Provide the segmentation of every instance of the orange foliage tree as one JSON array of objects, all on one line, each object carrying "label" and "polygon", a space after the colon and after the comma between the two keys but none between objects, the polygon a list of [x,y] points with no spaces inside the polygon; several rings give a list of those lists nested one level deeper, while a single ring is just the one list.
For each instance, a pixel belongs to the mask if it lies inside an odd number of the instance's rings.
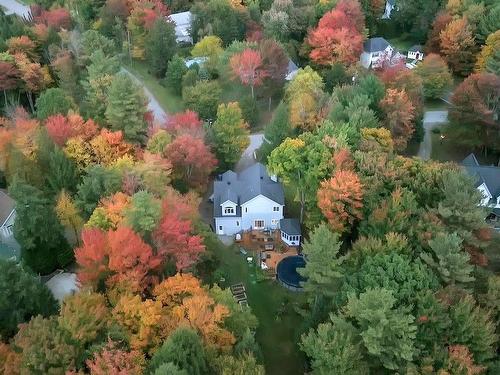
[{"label": "orange foliage tree", "polygon": [[74,137],[82,137],[83,139],[88,141],[98,133],[98,125],[91,119],[85,120],[78,114],[69,114],[66,116],[60,114],[49,116],[45,122],[46,130],[51,139],[59,146],[64,146],[68,139]]},{"label": "orange foliage tree", "polygon": [[364,24],[364,17],[358,0],[340,0],[333,10],[325,14],[320,20],[316,29],[311,30],[308,36],[307,41],[312,48],[310,55],[311,59],[317,63],[323,65],[332,65],[339,62],[345,64],[351,64],[357,61],[362,51]]},{"label": "orange foliage tree", "polygon": [[237,77],[241,82],[243,84],[251,87],[251,91],[252,99],[254,96],[254,87],[262,84],[264,78],[268,75],[266,70],[264,68],[260,52],[248,48],[243,51],[232,56],[230,60],[230,64],[234,77]]},{"label": "orange foliage tree", "polygon": [[380,101],[380,106],[384,114],[385,126],[391,131],[396,149],[401,150],[405,149],[408,141],[411,137],[414,131],[414,126],[413,122],[414,116],[414,107],[409,98],[406,92],[395,89],[387,89],[385,97]]},{"label": "orange foliage tree", "polygon": [[153,283],[155,279],[154,273],[158,270],[162,262],[160,257],[154,254],[152,248],[130,229],[126,227],[120,227],[115,231],[104,232],[98,229],[85,229],[82,233],[82,246],[75,250],[75,258],[79,266],[78,279],[84,284],[96,288],[104,280],[109,288],[122,288],[134,292],[141,292]]},{"label": "orange foliage tree", "polygon": [[362,214],[361,209],[363,205],[363,187],[357,174],[351,171],[339,170],[331,178],[322,182],[317,194],[318,202],[318,206],[328,221],[333,230],[342,233],[349,229],[353,225],[355,221],[362,218]]},{"label": "orange foliage tree", "polygon": [[196,112],[189,110],[184,111],[186,112],[177,113],[172,115],[168,117],[165,123],[165,127],[168,132],[174,135],[189,134],[195,137],[204,137],[203,123]]},{"label": "orange foliage tree", "polygon": [[466,76],[472,71],[474,65],[477,48],[472,28],[468,23],[467,18],[463,17],[452,21],[440,32],[440,40],[441,52],[451,69],[456,73]]},{"label": "orange foliage tree", "polygon": [[109,340],[107,344],[100,352],[95,352],[93,358],[86,361],[86,364],[92,375],[139,375],[143,374],[145,363],[144,356],[138,351],[126,351],[117,347],[116,343]]}]

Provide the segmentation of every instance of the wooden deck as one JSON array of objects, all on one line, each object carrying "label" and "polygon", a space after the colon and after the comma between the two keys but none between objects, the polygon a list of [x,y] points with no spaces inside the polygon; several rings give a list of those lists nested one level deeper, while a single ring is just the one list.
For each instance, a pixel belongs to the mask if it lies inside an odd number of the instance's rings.
[{"label": "wooden deck", "polygon": [[265,262],[268,267],[273,270],[276,269],[277,264],[284,258],[293,255],[297,255],[298,251],[297,247],[290,247],[281,241],[279,229],[274,231],[249,231],[242,234],[241,246],[245,248],[255,259],[260,259]]}]

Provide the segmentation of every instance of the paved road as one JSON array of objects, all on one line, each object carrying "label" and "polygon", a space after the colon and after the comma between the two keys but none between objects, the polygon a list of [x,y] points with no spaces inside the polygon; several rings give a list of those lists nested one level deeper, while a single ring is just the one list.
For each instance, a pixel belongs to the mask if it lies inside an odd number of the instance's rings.
[{"label": "paved road", "polygon": [[425,133],[423,141],[421,142],[419,150],[417,156],[425,160],[430,159],[432,150],[432,130],[437,127],[448,122],[448,110],[444,111],[429,111],[425,112],[423,121],[423,125]]},{"label": "paved road", "polygon": [[122,66],[121,71],[126,73],[131,76],[132,79],[139,85],[143,87],[145,95],[148,97],[149,101],[148,105],[148,109],[153,113],[155,120],[160,123],[163,123],[168,116],[168,115],[165,111],[161,106],[152,93],[144,86],[143,82],[129,71]]},{"label": "paved road", "polygon": [[15,14],[23,18],[29,18],[30,16],[30,7],[24,5],[14,0],[0,0],[0,6],[6,9],[6,15]]},{"label": "paved road", "polygon": [[235,167],[235,172],[239,172],[252,165],[256,163],[254,156],[254,152],[262,145],[264,138],[263,133],[257,133],[249,136],[250,142],[249,146],[245,150],[242,155]]}]

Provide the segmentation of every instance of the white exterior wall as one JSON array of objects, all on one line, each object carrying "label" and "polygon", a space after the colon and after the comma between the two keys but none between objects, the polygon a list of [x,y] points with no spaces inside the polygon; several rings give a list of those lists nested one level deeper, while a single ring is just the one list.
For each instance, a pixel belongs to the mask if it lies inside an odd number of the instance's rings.
[{"label": "white exterior wall", "polygon": [[233,235],[240,232],[242,230],[241,226],[241,222],[242,222],[240,217],[222,217],[220,218],[215,218],[215,233],[222,235]]},{"label": "white exterior wall", "polygon": [[483,183],[477,188],[481,193],[483,197],[480,204],[482,206],[488,206],[489,202],[492,197],[492,196],[485,184]]},{"label": "white exterior wall", "polygon": [[367,70],[370,66],[372,57],[371,54],[372,53],[363,52],[360,57],[360,61],[363,67],[365,67]]},{"label": "white exterior wall", "polygon": [[15,220],[16,214],[15,210],[13,210],[10,215],[5,222],[0,228],[0,236],[4,239],[8,239],[12,237],[13,235],[13,227]]},{"label": "white exterior wall", "polygon": [[395,7],[388,2],[390,1],[386,1],[384,13],[381,18],[384,19],[390,19],[391,14]]},{"label": "white exterior wall", "polygon": [[[236,203],[229,201],[227,201],[222,204],[221,203],[221,208],[222,216],[235,216],[236,214]],[[233,208],[234,213],[232,214],[225,214],[225,209],[227,208]]]},{"label": "white exterior wall", "polygon": [[408,51],[408,58],[411,59],[415,59],[421,61],[423,60],[423,53],[418,51]]},{"label": "white exterior wall", "polygon": [[360,57],[360,61],[363,66],[368,69],[370,68],[376,68],[380,66],[384,60],[391,58],[394,51],[393,49],[389,44],[384,51],[374,52],[370,53],[366,52],[363,52]]},{"label": "white exterior wall", "polygon": [[[253,229],[255,220],[264,220],[264,229],[277,229],[279,225],[279,221],[283,218],[283,206],[262,195],[259,195],[241,206],[242,212],[242,230],[248,230]],[[273,207],[279,207],[279,211],[273,211]]]},{"label": "white exterior wall", "polygon": [[281,240],[289,246],[299,246],[301,241],[301,237],[300,235],[296,235],[292,238],[297,238],[297,240],[292,240],[289,236],[283,232],[281,232]]}]

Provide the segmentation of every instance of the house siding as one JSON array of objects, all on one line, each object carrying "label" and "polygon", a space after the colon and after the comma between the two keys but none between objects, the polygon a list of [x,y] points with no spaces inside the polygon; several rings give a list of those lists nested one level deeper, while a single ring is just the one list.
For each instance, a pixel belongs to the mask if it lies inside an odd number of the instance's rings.
[{"label": "house siding", "polygon": [[[283,218],[283,206],[261,195],[260,195],[242,205],[242,230],[249,230],[253,228],[254,222],[256,220],[264,220],[264,229],[277,229],[279,225],[279,221]],[[279,211],[273,211],[274,206],[280,207]],[[275,219],[275,224],[271,223]]]},{"label": "house siding", "polygon": [[[218,217],[214,219],[215,223],[215,233],[223,235],[234,235],[242,230],[241,225],[241,217]],[[222,230],[219,228],[222,227]],[[236,225],[239,223],[240,225]]]}]

